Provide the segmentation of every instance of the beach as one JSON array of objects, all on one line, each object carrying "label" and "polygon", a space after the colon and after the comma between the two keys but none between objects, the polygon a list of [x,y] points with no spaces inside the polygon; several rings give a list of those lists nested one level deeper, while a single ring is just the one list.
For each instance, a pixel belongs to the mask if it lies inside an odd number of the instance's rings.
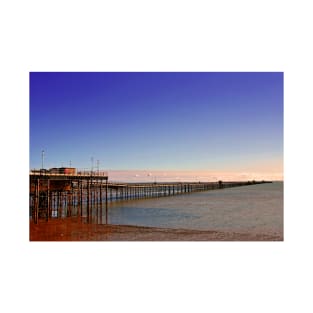
[{"label": "beach", "polygon": [[282,241],[283,237],[278,234],[247,233],[233,232],[227,232],[211,230],[204,230],[176,229],[153,227],[148,227],[125,225],[114,225],[96,224],[88,223],[86,218],[74,217],[67,217],[69,218],[51,219],[49,221],[41,220],[36,224],[30,221],[30,241]]}]

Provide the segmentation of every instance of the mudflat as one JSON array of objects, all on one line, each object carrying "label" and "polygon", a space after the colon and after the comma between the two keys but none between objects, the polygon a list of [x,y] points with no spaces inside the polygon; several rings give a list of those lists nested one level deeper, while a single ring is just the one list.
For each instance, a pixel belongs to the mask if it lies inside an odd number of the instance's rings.
[{"label": "mudflat", "polygon": [[41,220],[36,224],[30,219],[30,241],[283,241],[282,236],[273,234],[240,233],[234,232],[226,232],[211,230],[206,231],[182,229],[172,229],[166,228],[148,227],[121,225],[111,225],[88,223],[85,218],[71,217],[66,218],[50,219],[49,221]]}]

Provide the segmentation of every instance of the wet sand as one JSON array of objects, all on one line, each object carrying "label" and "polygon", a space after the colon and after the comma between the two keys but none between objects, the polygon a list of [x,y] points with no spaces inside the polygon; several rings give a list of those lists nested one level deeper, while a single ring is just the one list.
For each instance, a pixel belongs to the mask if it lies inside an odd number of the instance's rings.
[{"label": "wet sand", "polygon": [[213,231],[204,231],[180,229],[174,229],[151,227],[130,226],[122,225],[108,225],[87,223],[86,219],[75,217],[70,217],[61,219],[51,219],[47,222],[44,220],[39,220],[38,224],[34,224],[32,220],[30,222],[30,241],[281,241],[284,239],[279,235],[260,234]]}]

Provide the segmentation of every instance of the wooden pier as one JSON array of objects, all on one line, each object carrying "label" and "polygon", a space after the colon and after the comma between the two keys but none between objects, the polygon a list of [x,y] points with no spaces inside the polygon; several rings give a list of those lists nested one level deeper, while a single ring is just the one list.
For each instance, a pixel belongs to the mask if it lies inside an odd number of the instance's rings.
[{"label": "wooden pier", "polygon": [[107,172],[101,171],[78,171],[74,173],[52,173],[44,170],[30,171],[30,213],[35,223],[37,223],[39,218],[44,218],[48,221],[51,218],[57,218],[69,216],[86,216],[90,221],[95,215],[99,223],[102,223],[102,217],[105,216],[105,223],[108,223],[108,202],[137,199],[164,197],[224,188],[236,187],[269,182],[263,181],[231,182],[184,182],[162,183],[133,183],[109,182]]},{"label": "wooden pier", "polygon": [[44,217],[48,220],[53,217],[60,217],[76,215],[83,216],[83,210],[85,210],[88,218],[92,216],[92,207],[95,205],[102,210],[98,213],[102,215],[103,202],[105,203],[106,211],[106,220],[107,218],[108,186],[108,177],[107,172],[99,171],[75,171],[68,173],[57,173],[44,170],[30,171],[30,212],[35,223],[37,223],[39,217]]}]

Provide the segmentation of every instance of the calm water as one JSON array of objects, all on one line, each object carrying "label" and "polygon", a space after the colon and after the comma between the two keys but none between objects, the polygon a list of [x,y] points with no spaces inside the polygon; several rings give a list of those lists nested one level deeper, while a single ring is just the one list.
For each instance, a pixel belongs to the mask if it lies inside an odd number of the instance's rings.
[{"label": "calm water", "polygon": [[124,201],[109,204],[109,223],[116,224],[163,227],[170,228],[179,228],[203,230],[217,230],[274,234],[278,234],[283,235],[283,182],[276,182],[271,184],[265,184],[246,186],[181,195],[161,198]]}]

